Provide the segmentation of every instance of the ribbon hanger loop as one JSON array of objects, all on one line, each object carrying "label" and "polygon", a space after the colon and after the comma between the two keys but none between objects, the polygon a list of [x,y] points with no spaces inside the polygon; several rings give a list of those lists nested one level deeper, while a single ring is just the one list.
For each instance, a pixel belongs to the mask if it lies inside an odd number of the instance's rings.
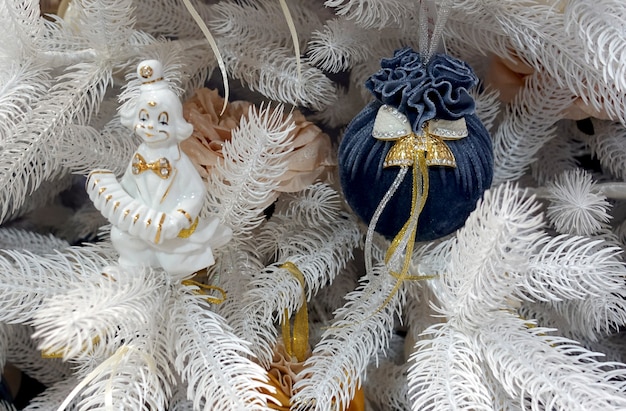
[{"label": "ribbon hanger loop", "polygon": [[419,0],[419,25],[420,29],[419,44],[419,51],[422,58],[422,62],[426,65],[434,55],[437,50],[444,51],[443,40],[442,36],[444,27],[450,12],[450,8],[451,0],[443,0],[439,2],[439,7],[436,6],[437,1],[433,0]]}]

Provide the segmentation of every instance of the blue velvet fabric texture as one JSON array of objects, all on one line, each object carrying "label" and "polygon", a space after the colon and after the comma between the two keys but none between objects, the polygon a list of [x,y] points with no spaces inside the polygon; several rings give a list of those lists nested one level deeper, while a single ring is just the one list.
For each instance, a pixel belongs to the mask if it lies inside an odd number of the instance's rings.
[{"label": "blue velvet fabric texture", "polygon": [[[488,132],[475,114],[474,102],[467,90],[476,85],[477,79],[467,64],[446,55],[435,55],[426,67],[422,66],[419,54],[407,48],[396,51],[394,58],[382,60],[380,71],[372,76],[366,84],[377,99],[365,107],[348,125],[339,148],[339,161],[341,184],[346,200],[358,216],[369,223],[375,210],[399,172],[399,167],[383,168],[383,160],[394,142],[377,140],[371,135],[378,108],[383,104],[391,105],[407,116],[414,131],[421,130],[422,123],[434,118],[453,120],[465,117],[469,133],[468,137],[459,140],[446,142],[455,156],[457,167],[429,166],[430,187],[425,207],[420,215],[416,241],[426,241],[436,239],[449,234],[461,227],[486,189],[490,186],[493,175],[493,158],[491,140]],[[376,227],[376,231],[388,237],[394,237],[408,219],[410,213],[412,184],[409,172],[398,190],[386,207]]]}]

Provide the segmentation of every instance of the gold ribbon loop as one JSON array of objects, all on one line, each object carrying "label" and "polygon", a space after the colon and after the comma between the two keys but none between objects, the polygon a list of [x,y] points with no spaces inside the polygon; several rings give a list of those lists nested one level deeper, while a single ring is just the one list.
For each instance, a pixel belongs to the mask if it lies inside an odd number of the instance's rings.
[{"label": "gold ribbon loop", "polygon": [[216,304],[221,304],[226,300],[227,296],[226,292],[222,288],[212,285],[208,285],[189,279],[181,281],[181,284],[185,286],[194,286],[199,288],[196,290],[192,290],[193,293],[197,295],[208,295],[207,291],[216,291],[220,293],[221,297],[208,296],[206,299],[209,303]]},{"label": "gold ribbon loop", "polygon": [[303,274],[294,263],[288,261],[278,267],[286,270],[291,274],[299,281],[302,288],[302,304],[294,316],[293,325],[292,330],[288,316],[288,311],[285,307],[283,320],[281,325],[284,345],[287,352],[290,356],[295,357],[300,362],[306,361],[306,356],[308,351],[309,337],[308,312],[306,295],[305,290],[306,282]]}]

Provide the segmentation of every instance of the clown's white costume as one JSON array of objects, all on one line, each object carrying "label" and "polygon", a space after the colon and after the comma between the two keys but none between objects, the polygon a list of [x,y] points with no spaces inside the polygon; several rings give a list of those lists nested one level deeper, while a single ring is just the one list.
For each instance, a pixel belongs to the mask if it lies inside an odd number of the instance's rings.
[{"label": "clown's white costume", "polygon": [[180,150],[179,143],[191,135],[194,127],[184,120],[180,100],[164,80],[162,66],[158,61],[148,60],[140,63],[137,72],[142,82],[140,95],[133,106],[121,113],[122,124],[132,129],[143,141],[136,151],[126,172],[120,182],[109,170],[95,170],[90,173],[87,183],[87,190],[96,207],[113,225],[111,232],[112,243],[120,255],[119,264],[127,266],[149,265],[155,267],[161,267],[173,276],[185,276],[215,263],[212,250],[229,241],[232,234],[230,228],[220,225],[216,217],[198,219],[206,192],[203,182],[188,157]]}]

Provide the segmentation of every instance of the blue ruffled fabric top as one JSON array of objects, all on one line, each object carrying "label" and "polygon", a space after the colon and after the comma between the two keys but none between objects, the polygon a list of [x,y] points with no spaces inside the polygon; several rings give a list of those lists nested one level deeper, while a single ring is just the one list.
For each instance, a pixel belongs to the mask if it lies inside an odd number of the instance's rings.
[{"label": "blue ruffled fabric top", "polygon": [[[478,83],[477,77],[466,63],[446,55],[437,54],[426,64],[422,63],[420,55],[407,47],[395,52],[394,57],[382,60],[381,69],[366,82],[366,86],[377,99],[368,105],[348,124],[339,149],[339,166],[341,183],[345,198],[356,214],[368,223],[378,205],[398,174],[399,167],[383,167],[384,160],[394,142],[375,139],[372,135],[376,114],[383,104],[390,105],[406,115],[415,133],[420,135],[423,123],[434,118],[448,120],[465,119],[469,135],[465,138],[445,142],[455,157],[456,167],[432,166],[428,168],[430,186],[426,203],[420,215],[416,237],[418,241],[432,240],[449,234],[462,226],[484,191],[491,185],[493,173],[493,155],[489,133],[476,115],[474,101],[468,91]],[[410,178],[405,178],[379,218],[376,231],[391,238],[397,234],[409,217],[410,213],[412,186]]]},{"label": "blue ruffled fabric top", "polygon": [[473,71],[466,63],[443,54],[436,54],[425,66],[421,60],[421,55],[408,48],[403,48],[395,52],[393,58],[382,59],[380,70],[366,81],[365,85],[380,102],[394,107],[406,115],[411,123],[414,132],[420,130],[423,123],[434,118],[449,120],[456,120],[475,112],[475,103],[468,90],[477,85],[478,80]]}]

